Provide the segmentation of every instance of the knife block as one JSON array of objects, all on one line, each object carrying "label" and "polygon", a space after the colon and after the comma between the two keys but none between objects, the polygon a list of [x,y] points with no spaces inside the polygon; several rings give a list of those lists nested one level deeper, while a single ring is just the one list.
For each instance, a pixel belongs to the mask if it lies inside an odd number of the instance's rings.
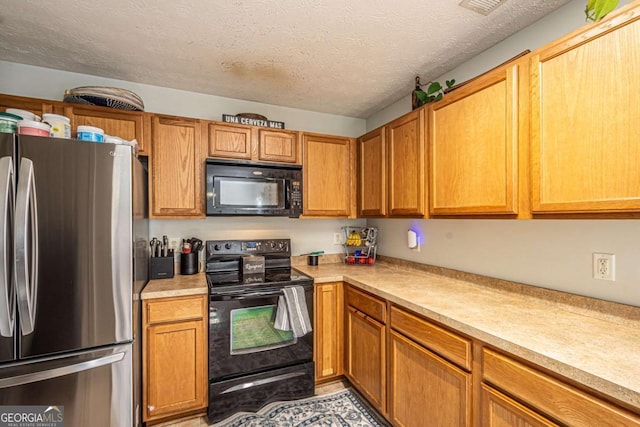
[{"label": "knife block", "polygon": [[172,255],[165,257],[152,257],[149,264],[150,272],[149,276],[150,280],[157,279],[174,278],[174,259],[172,251],[169,253]]}]

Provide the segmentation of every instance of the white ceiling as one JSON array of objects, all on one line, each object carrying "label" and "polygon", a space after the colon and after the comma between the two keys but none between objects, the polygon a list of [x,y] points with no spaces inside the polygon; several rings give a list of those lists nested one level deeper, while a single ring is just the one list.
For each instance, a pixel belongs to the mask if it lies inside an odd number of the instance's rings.
[{"label": "white ceiling", "polygon": [[85,0],[0,0],[0,59],[8,61],[240,99],[348,116],[365,118],[412,92],[414,76],[420,75],[423,82],[437,77],[565,4],[570,0],[508,0],[487,16],[462,8],[457,0],[150,0],[89,1]]}]

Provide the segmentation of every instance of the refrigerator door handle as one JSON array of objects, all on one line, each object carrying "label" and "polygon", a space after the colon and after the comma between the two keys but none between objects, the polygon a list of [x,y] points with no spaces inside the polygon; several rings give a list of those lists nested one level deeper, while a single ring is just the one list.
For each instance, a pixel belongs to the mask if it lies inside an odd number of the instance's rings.
[{"label": "refrigerator door handle", "polygon": [[33,332],[35,324],[38,281],[38,235],[37,202],[34,169],[33,162],[24,156],[20,162],[16,198],[14,244],[14,272],[16,279],[16,287],[22,335],[28,335]]},{"label": "refrigerator door handle", "polygon": [[13,157],[7,156],[0,158],[0,214],[2,217],[0,223],[0,336],[7,337],[12,337],[14,334],[15,310],[15,294],[14,277],[12,273],[12,269],[11,252],[9,247],[11,240],[13,217],[14,181]]},{"label": "refrigerator door handle", "polygon": [[115,363],[124,359],[126,352],[118,352],[118,353],[97,357],[93,359],[70,365],[41,371],[24,374],[6,378],[0,379],[0,389],[12,387],[42,381],[47,380],[67,375],[80,372]]}]

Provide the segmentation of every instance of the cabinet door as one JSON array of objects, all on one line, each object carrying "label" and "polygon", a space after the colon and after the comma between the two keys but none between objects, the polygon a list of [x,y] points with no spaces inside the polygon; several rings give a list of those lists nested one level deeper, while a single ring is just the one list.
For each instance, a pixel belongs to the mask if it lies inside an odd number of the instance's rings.
[{"label": "cabinet door", "polygon": [[616,16],[596,26],[590,26],[536,52],[532,59],[532,212],[552,213],[557,212],[620,212],[640,210],[640,145],[637,137],[640,133],[640,103],[630,101],[640,90],[640,56],[636,54],[640,34],[640,20],[630,13]]},{"label": "cabinet door", "polygon": [[357,140],[358,162],[358,217],[380,217],[386,214],[387,201],[386,196],[386,181],[385,128],[383,127],[368,133]]},{"label": "cabinet door", "polygon": [[390,216],[402,216],[423,217],[426,212],[425,205],[426,189],[425,162],[424,109],[419,109],[391,122],[387,126],[388,192],[388,207]]},{"label": "cabinet door", "polygon": [[389,411],[390,419],[397,425],[409,427],[436,426],[471,426],[471,374],[467,373],[392,330],[389,335],[390,342],[389,367],[390,382],[389,386],[390,402]]},{"label": "cabinet door", "polygon": [[[622,426],[629,427],[640,427],[640,417],[617,406],[611,404],[527,365],[485,347],[482,354],[482,368],[483,380],[523,402],[541,413],[552,418],[565,425],[580,427],[589,427],[593,426],[604,427]],[[574,408],[581,408],[577,412]]]},{"label": "cabinet door", "polygon": [[206,333],[203,320],[156,325],[147,328],[148,340],[147,356],[148,360],[148,367],[147,388],[148,398],[145,409],[146,415],[145,420],[152,419],[205,407],[206,380],[204,376],[205,372],[202,368],[206,354],[206,348],[202,345]]},{"label": "cabinet door", "polygon": [[144,301],[143,314],[143,415],[144,421],[158,420],[167,417],[179,415],[207,407],[207,332],[205,320],[207,313],[207,296],[191,296],[190,297],[164,298]]},{"label": "cabinet door", "polygon": [[519,64],[512,64],[493,71],[447,95],[443,101],[435,103],[428,108],[429,121],[430,178],[429,182],[430,214],[516,214],[518,195],[518,101]]},{"label": "cabinet door", "polygon": [[213,123],[209,123],[208,128],[208,156],[215,157],[232,158],[237,159],[250,160],[252,156],[252,127],[228,125]]},{"label": "cabinet door", "polygon": [[258,153],[258,159],[261,161],[269,161],[293,163],[298,162],[298,132],[277,131],[266,129],[259,129],[258,144],[259,148]]},{"label": "cabinet door", "polygon": [[98,107],[86,106],[70,106],[67,104],[64,110],[64,115],[70,118],[72,130],[74,136],[77,126],[93,126],[103,129],[106,135],[116,136],[128,140],[136,139],[139,146],[139,154],[146,155],[147,144],[146,140],[148,137],[145,133],[145,127],[143,122],[144,112],[118,110]]},{"label": "cabinet door", "polygon": [[201,123],[195,120],[167,116],[153,115],[152,123],[153,146],[150,161],[150,194],[151,216],[156,218],[165,217],[204,217],[204,181],[203,177],[205,158],[202,147]]},{"label": "cabinet door", "polygon": [[370,317],[348,305],[347,310],[345,330],[346,338],[345,343],[346,347],[345,368],[347,377],[370,402],[374,407],[384,414],[386,410],[386,390],[385,327]]},{"label": "cabinet door", "polygon": [[345,138],[307,134],[303,134],[303,186],[304,190],[303,203],[303,211],[306,216],[338,216],[345,217],[351,215],[352,196],[352,179],[354,167],[353,140]]},{"label": "cabinet door", "polygon": [[4,112],[8,108],[20,109],[34,113],[42,118],[43,114],[48,113],[63,114],[63,103],[54,101],[32,98],[0,94],[0,111]]},{"label": "cabinet door", "polygon": [[314,338],[315,342],[314,346],[315,376],[316,382],[332,379],[343,374],[343,325],[344,321],[343,292],[343,286],[342,282],[320,284],[315,286],[314,328],[315,332]]},{"label": "cabinet door", "polygon": [[482,384],[482,398],[481,396],[482,418],[481,425],[484,427],[554,427],[558,425],[539,415],[495,390],[485,384]]}]

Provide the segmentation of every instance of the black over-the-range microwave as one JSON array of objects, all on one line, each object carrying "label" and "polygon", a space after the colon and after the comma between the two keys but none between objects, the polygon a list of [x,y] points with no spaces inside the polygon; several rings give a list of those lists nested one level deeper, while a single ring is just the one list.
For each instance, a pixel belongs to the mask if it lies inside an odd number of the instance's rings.
[{"label": "black over-the-range microwave", "polygon": [[298,217],[302,214],[302,168],[298,165],[277,164],[230,160],[208,159],[206,166],[206,212],[208,216],[219,215],[256,215]]}]

